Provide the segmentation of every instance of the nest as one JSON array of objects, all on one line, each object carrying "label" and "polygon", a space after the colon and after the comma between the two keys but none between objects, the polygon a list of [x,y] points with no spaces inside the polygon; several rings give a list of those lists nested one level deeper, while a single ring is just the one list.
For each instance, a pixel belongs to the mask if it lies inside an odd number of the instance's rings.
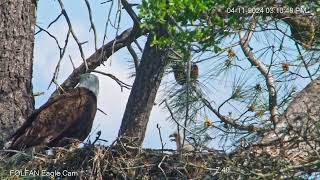
[{"label": "nest", "polygon": [[[181,62],[174,64],[172,67],[174,75],[175,81],[180,85],[184,85],[186,83],[187,79],[187,67],[182,63]],[[193,83],[197,81],[199,76],[199,69],[198,65],[194,64],[191,65],[190,78],[191,82]]]},{"label": "nest", "polygon": [[[197,152],[180,154],[176,151],[170,150],[142,149],[127,147],[108,147],[100,146],[89,146],[77,149],[54,148],[54,155],[50,156],[40,153],[36,153],[33,158],[27,153],[19,153],[11,157],[3,157],[0,161],[0,177],[5,178],[11,178],[9,171],[14,169],[16,170],[21,169],[36,170],[50,172],[61,172],[65,171],[72,172],[76,172],[76,178],[80,179],[158,179],[177,178],[181,179],[198,178],[208,178],[206,179],[218,178],[218,171],[215,167],[222,166],[223,159],[218,160],[217,155],[212,152],[201,153]],[[61,178],[66,178],[62,174]]]},{"label": "nest", "polygon": [[[40,153],[36,153],[34,158],[27,153],[19,153],[11,157],[0,157],[0,179],[19,179],[22,175],[9,174],[10,170],[32,170],[50,172],[72,172],[71,177],[67,174],[54,175],[54,178],[81,179],[235,179],[239,178],[246,179],[292,177],[296,177],[299,169],[290,168],[290,162],[280,156],[273,157],[266,153],[261,153],[257,154],[247,149],[240,150],[236,153],[226,154],[218,151],[194,152],[188,152],[184,153],[168,149],[143,149],[130,146],[118,145],[110,147],[102,146],[88,146],[81,148],[74,149],[70,148],[54,148],[54,155],[50,156]],[[34,178],[45,179],[53,179],[49,176],[42,177],[26,174],[22,178],[36,179]],[[315,163],[314,168],[317,167]]]},{"label": "nest", "polygon": [[[282,20],[290,26],[291,33],[293,38],[300,44],[304,46],[302,47],[309,48],[314,45],[319,45],[320,41],[320,36],[319,29],[320,31],[320,26],[319,22],[316,22],[320,19],[316,19],[311,17],[305,16],[301,16],[289,15],[285,17],[282,17]],[[283,15],[278,15],[281,16],[285,16]]]}]

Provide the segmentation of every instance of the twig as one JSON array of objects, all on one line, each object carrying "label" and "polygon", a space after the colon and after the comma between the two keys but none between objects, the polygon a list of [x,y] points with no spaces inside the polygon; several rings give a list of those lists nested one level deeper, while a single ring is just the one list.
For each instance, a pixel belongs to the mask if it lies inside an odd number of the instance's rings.
[{"label": "twig", "polygon": [[[66,93],[66,89],[65,91],[63,87],[59,85],[60,84],[55,81],[55,80],[51,81],[57,86],[56,90],[57,89],[59,88],[63,93]],[[51,95],[55,95],[57,94],[53,94]]]},{"label": "twig", "polygon": [[26,153],[22,151],[15,150],[9,149],[2,149],[1,151],[0,149],[0,154],[1,152],[5,153],[9,153],[22,154],[22,155],[37,159],[44,161],[44,159],[37,156],[34,156]]},{"label": "twig", "polygon": [[141,46],[140,45],[137,40],[134,40],[134,42],[137,46],[141,53],[142,51],[143,53],[143,50]]},{"label": "twig", "polygon": [[69,55],[69,59],[72,65],[73,69],[74,70],[75,70],[75,66],[72,59],[71,55]]},{"label": "twig", "polygon": [[119,169],[123,170],[135,169],[142,168],[151,167],[157,165],[155,164],[149,164],[145,165],[135,166],[131,167],[121,168]]},{"label": "twig", "polygon": [[67,14],[63,4],[62,0],[58,0],[61,10],[61,12],[64,16],[67,22],[69,29],[69,30],[71,33],[73,37],[77,44],[80,51],[80,56],[81,54],[82,59],[84,62],[86,70],[86,73],[89,69],[89,68],[85,58],[84,52],[83,50],[80,42],[75,34],[71,24],[71,22]]},{"label": "twig", "polygon": [[269,109],[271,116],[271,120],[275,129],[278,122],[278,112],[277,99],[277,95],[276,88],[274,83],[273,76],[266,66],[266,65],[257,58],[252,51],[249,46],[249,43],[253,35],[253,31],[255,27],[255,21],[254,19],[250,22],[248,30],[249,29],[246,33],[244,37],[242,37],[239,33],[240,41],[240,45],[243,51],[250,63],[256,67],[259,72],[263,75],[266,81],[267,86],[269,95]]},{"label": "twig", "polygon": [[235,128],[240,130],[244,130],[250,132],[260,132],[260,133],[265,131],[265,129],[251,125],[245,126],[247,125],[238,124],[235,122],[229,119],[221,114],[215,109],[211,106],[210,102],[204,98],[202,98],[202,101],[207,108],[211,111],[223,122],[230,125]]},{"label": "twig", "polygon": [[[191,62],[189,58],[187,64],[187,69],[186,86],[186,91],[187,95],[186,100],[186,107],[185,118],[184,125],[186,128],[188,123],[189,117],[189,101],[190,85],[190,80],[191,66]],[[186,131],[187,130],[183,129],[183,138],[181,147],[183,147],[185,142],[186,135]]]},{"label": "twig", "polygon": [[[106,23],[105,24],[105,28],[103,37],[103,41],[102,43],[104,47],[105,44],[105,40],[107,39],[107,35],[108,25],[110,21],[111,13],[113,6],[114,2],[113,0],[109,0],[108,2],[112,2],[111,3],[107,17]],[[102,56],[103,54],[103,50],[101,54]]]},{"label": "twig", "polygon": [[60,65],[66,51],[67,46],[69,41],[70,31],[68,31],[63,48],[62,48],[59,46],[58,45],[59,49],[59,59],[57,64],[55,68],[55,69],[51,82],[49,84],[48,89],[49,89],[53,81],[57,81],[60,68]]},{"label": "twig", "polygon": [[58,75],[60,68],[60,64],[64,55],[68,42],[70,32],[69,30],[66,38],[64,47],[62,48],[59,43],[56,37],[53,35],[48,31],[37,25],[36,25],[40,30],[36,33],[34,34],[37,34],[43,31],[47,33],[50,37],[54,39],[58,47],[59,51],[59,59],[55,69],[55,71],[51,81],[50,82],[48,86],[48,90],[49,89],[53,81],[57,81]]},{"label": "twig", "polygon": [[132,19],[134,23],[134,27],[139,27],[140,23],[140,20],[136,14],[133,10],[131,5],[125,0],[121,0],[121,2],[123,6],[123,7],[127,12]]},{"label": "twig", "polygon": [[50,23],[49,24],[47,27],[47,28],[51,28],[49,27],[56,22],[62,15],[62,13],[60,13],[57,17],[56,19],[55,19]]},{"label": "twig", "polygon": [[162,137],[161,132],[161,126],[160,128],[159,124],[157,124],[157,127],[160,139],[161,143],[162,155],[163,153],[164,146]]},{"label": "twig", "polygon": [[90,31],[92,28],[94,36],[95,49],[97,52],[97,35],[95,26],[93,22],[92,15],[92,13],[90,5],[88,1],[89,0],[85,0],[86,5],[88,10],[90,23],[91,24],[90,27]]},{"label": "twig", "polygon": [[[121,49],[121,48],[126,46],[132,42],[137,38],[147,33],[147,30],[143,29],[144,30],[135,30],[132,28],[126,29],[123,33],[116,37],[117,41],[114,45],[114,40],[108,43],[100,48],[86,60],[88,62],[89,68],[90,69],[94,69],[100,65],[105,61],[112,55],[113,45],[115,46],[114,47],[114,51]],[[61,84],[62,87],[67,90],[72,89],[77,85],[80,79],[79,78],[80,75],[86,72],[85,64],[83,63],[71,73],[67,79]],[[53,94],[57,94],[56,90]]]},{"label": "twig", "polygon": [[[122,12],[121,14],[122,10],[120,2],[118,5],[118,9],[116,14],[115,21],[115,23],[117,18],[118,18],[117,25],[117,27],[114,26],[114,27],[116,30],[116,35],[117,37],[119,32],[120,26],[121,16]],[[112,54],[114,54],[115,50],[115,45],[117,41],[116,37],[115,39],[112,46]],[[110,61],[110,66],[111,64],[111,62],[112,58]]]},{"label": "twig", "polygon": [[162,172],[165,177],[165,179],[168,179],[165,172],[164,171],[161,167],[161,166],[163,162],[168,156],[169,155],[165,155],[162,159],[160,163],[159,162],[158,167]]},{"label": "twig", "polygon": [[61,52],[61,48],[62,49],[56,37],[50,33],[50,32],[36,24],[36,27],[39,28],[39,32],[38,30],[34,35],[38,35],[37,34],[43,31],[49,35],[49,36],[55,40],[56,44],[58,47]]},{"label": "twig", "polygon": [[105,4],[109,2],[112,2],[114,0],[108,0],[100,3],[101,4]]},{"label": "twig", "polygon": [[90,70],[90,72],[94,72],[99,73],[103,75],[107,76],[116,81],[116,82],[120,87],[122,92],[123,90],[123,88],[130,89],[132,86],[128,84],[123,82],[124,81],[119,80],[118,78],[113,75],[109,73],[105,73],[97,70]]},{"label": "twig", "polygon": [[105,115],[107,115],[107,113],[106,113],[102,110],[99,108],[96,109]]},{"label": "twig", "polygon": [[295,45],[298,51],[299,55],[300,56],[304,66],[306,70],[311,81],[313,81],[313,79],[308,67],[307,63],[306,63],[302,53],[297,42],[295,42]]},{"label": "twig", "polygon": [[44,92],[34,92],[33,95],[34,97],[39,96],[41,96],[45,94]]},{"label": "twig", "polygon": [[167,100],[164,100],[166,108],[167,108],[170,114],[172,119],[176,122],[176,124],[184,129],[191,134],[195,135],[196,136],[200,137],[201,136],[193,132],[183,125],[182,125],[176,120],[172,111],[167,102]]},{"label": "twig", "polygon": [[134,63],[136,72],[137,72],[140,61],[139,63],[139,59],[137,55],[131,45],[128,45],[127,48],[129,52],[133,58]]},{"label": "twig", "polygon": [[0,152],[4,152],[11,153],[21,154],[27,156],[32,156],[22,151],[7,149],[2,149],[4,150],[0,150]]},{"label": "twig", "polygon": [[100,130],[95,134],[97,134],[96,138],[92,143],[93,146],[100,138],[101,134],[101,130]]}]

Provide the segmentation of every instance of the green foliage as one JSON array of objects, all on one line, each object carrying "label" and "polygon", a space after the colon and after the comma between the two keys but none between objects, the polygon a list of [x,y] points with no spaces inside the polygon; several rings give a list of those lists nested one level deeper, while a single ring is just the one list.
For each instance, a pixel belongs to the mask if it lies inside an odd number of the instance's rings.
[{"label": "green foliage", "polygon": [[227,19],[221,15],[225,13],[226,7],[232,6],[235,2],[232,0],[223,1],[219,0],[212,1],[198,0],[167,0],[169,1],[161,0],[143,0],[141,5],[139,14],[142,20],[142,28],[146,28],[154,32],[159,25],[166,26],[169,36],[166,38],[154,39],[153,43],[160,45],[173,45],[176,47],[181,47],[191,43],[195,43],[201,46],[202,49],[211,49],[215,51],[219,51],[219,47],[217,45],[219,42],[219,36],[228,35],[229,32],[226,27],[236,27],[239,23],[237,20],[239,15],[230,15]]},{"label": "green foliage", "polygon": [[[216,52],[220,51],[219,44],[221,38],[230,34],[235,30],[239,30],[243,24],[250,15],[245,15],[245,13],[234,10],[240,7],[246,9],[252,7],[272,7],[274,2],[275,1],[267,1],[245,0],[240,1],[230,0],[214,0],[210,1],[204,0],[143,0],[139,8],[139,15],[142,22],[141,27],[151,31],[155,31],[159,25],[166,27],[169,35],[168,37],[155,38],[153,43],[163,46],[166,45],[173,45],[176,47],[180,47],[189,44],[194,43],[200,46],[202,51],[208,49]],[[314,13],[319,6],[315,1],[285,0],[283,4],[284,9],[300,7],[302,6],[306,10],[310,10]],[[227,10],[233,9],[233,13]],[[266,18],[266,16],[262,16],[262,18]]]},{"label": "green foliage", "polygon": [[188,111],[188,124],[196,121],[197,115],[199,111],[201,108],[201,101],[199,96],[195,90],[190,88],[188,91],[186,87],[179,89],[170,101],[170,105],[173,109],[174,114],[178,120],[184,121],[185,120],[186,112],[187,111],[186,106],[189,106]]}]

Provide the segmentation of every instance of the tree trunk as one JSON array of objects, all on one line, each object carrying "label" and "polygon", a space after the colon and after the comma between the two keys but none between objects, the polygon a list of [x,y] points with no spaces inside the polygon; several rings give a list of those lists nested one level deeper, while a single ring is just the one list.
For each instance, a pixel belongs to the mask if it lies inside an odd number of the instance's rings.
[{"label": "tree trunk", "polygon": [[0,5],[0,139],[4,140],[15,131],[34,109],[34,100],[32,94],[32,68],[35,20],[36,4],[35,0],[1,0]]},{"label": "tree trunk", "polygon": [[[152,110],[158,89],[164,72],[166,55],[165,54],[166,51],[162,49],[155,45],[151,46],[153,35],[149,34],[138,70],[136,76],[126,107],[119,132],[118,137],[120,137],[122,140],[129,141],[136,146],[141,146],[145,137],[145,133],[151,110]],[[164,30],[159,30],[157,36],[159,37],[163,35]]]},{"label": "tree trunk", "polygon": [[275,129],[275,130],[268,133],[263,137],[262,142],[265,143],[269,143],[279,138],[284,138],[284,136],[293,134],[298,135],[297,133],[303,134],[307,130],[311,130],[306,128],[310,125],[315,125],[315,123],[319,122],[320,118],[320,76],[309,84],[300,92],[298,94],[292,101],[288,106],[285,112],[281,115],[280,120]]},{"label": "tree trunk", "polygon": [[318,156],[316,152],[320,150],[319,144],[320,110],[320,76],[309,84],[300,92],[297,95],[288,106],[284,113],[280,116],[280,120],[275,129],[275,130],[266,133],[262,138],[261,143],[267,145],[265,144],[270,144],[264,149],[274,156],[280,156],[289,159],[296,164],[301,164],[313,158]]}]

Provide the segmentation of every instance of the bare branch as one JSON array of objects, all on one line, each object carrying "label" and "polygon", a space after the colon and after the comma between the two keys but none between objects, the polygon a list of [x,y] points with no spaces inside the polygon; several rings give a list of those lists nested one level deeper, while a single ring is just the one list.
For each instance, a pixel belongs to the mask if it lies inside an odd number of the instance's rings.
[{"label": "bare branch", "polygon": [[101,4],[105,4],[109,2],[112,2],[114,0],[108,0],[100,3]]},{"label": "bare branch", "polygon": [[161,168],[161,166],[163,162],[168,156],[169,155],[165,155],[162,159],[160,163],[159,162],[158,167],[161,171],[165,177],[166,180],[167,178],[165,171]]},{"label": "bare branch", "polygon": [[140,23],[140,20],[136,14],[133,10],[131,5],[125,0],[121,0],[121,2],[124,8],[132,19],[134,23],[134,27],[139,27]]},{"label": "bare branch", "polygon": [[265,131],[265,129],[251,125],[246,126],[246,125],[239,124],[235,122],[231,119],[229,119],[221,114],[215,109],[211,106],[210,102],[204,98],[202,98],[202,101],[205,105],[211,111],[223,122],[230,125],[235,128],[237,129],[246,131],[251,132],[258,132],[260,133]]},{"label": "bare branch", "polygon": [[56,37],[50,33],[50,32],[36,24],[36,27],[39,28],[39,32],[38,30],[35,34],[36,35],[41,32],[43,31],[49,35],[50,37],[54,39],[60,51],[61,51],[62,48],[61,47]]},{"label": "bare branch", "polygon": [[94,36],[95,49],[97,52],[97,35],[95,26],[93,22],[92,15],[92,13],[90,5],[88,1],[89,0],[85,0],[86,5],[88,10],[90,23],[91,24],[90,27],[90,31],[92,28]]},{"label": "bare branch", "polygon": [[72,65],[73,69],[74,70],[75,70],[75,66],[73,62],[72,58],[69,54],[69,59]]},{"label": "bare branch", "polygon": [[94,70],[90,70],[90,72],[94,72],[99,73],[103,75],[107,76],[116,81],[117,84],[121,87],[121,91],[123,91],[123,88],[130,89],[132,86],[128,84],[127,84],[120,80],[116,77],[113,75],[109,73],[105,73],[100,71]]},{"label": "bare branch", "polygon": [[174,120],[177,125],[179,126],[177,127],[181,127],[191,134],[198,136],[200,135],[196,134],[183,125],[178,122],[174,116],[174,115],[169,105],[168,104],[167,100],[164,100],[166,108],[167,108],[171,116],[172,120]]},{"label": "bare branch", "polygon": [[92,143],[93,146],[98,140],[99,140],[102,133],[101,134],[101,130],[100,130],[96,133],[97,135],[95,139]]},{"label": "bare branch", "polygon": [[[109,58],[112,54],[112,49],[113,43],[114,45],[114,51],[116,51],[126,46],[131,43],[137,38],[148,32],[145,30],[139,30],[131,28],[127,29],[123,33],[116,37],[117,41],[115,44],[114,44],[115,40],[111,41],[99,49],[86,60],[88,62],[88,66],[91,70],[96,68]],[[69,90],[73,88],[78,84],[80,75],[86,72],[85,65],[81,64],[78,68],[74,69],[72,73],[69,76],[61,85],[65,90]],[[56,90],[53,94],[57,93],[57,91]],[[100,52],[104,51],[104,53],[103,54]]]},{"label": "bare branch", "polygon": [[[117,37],[119,32],[120,26],[121,16],[122,12],[121,14],[122,10],[121,12],[122,8],[121,10],[121,4],[118,4],[118,8],[115,19],[115,25],[118,24],[116,25],[118,26],[114,26],[116,30],[116,35]],[[115,39],[115,40],[112,47],[112,54],[114,54],[114,47],[117,41],[117,39]],[[118,19],[118,20],[116,24],[116,19]],[[110,66],[111,64],[111,59],[110,61]]]},{"label": "bare branch", "polygon": [[138,67],[140,62],[139,63],[139,59],[137,55],[131,45],[128,45],[127,48],[133,58],[134,63],[136,72],[137,72]]},{"label": "bare branch", "polygon": [[105,113],[102,109],[98,108],[97,109],[98,111],[105,115],[107,115],[107,113]]},{"label": "bare branch", "polygon": [[143,50],[141,46],[140,45],[137,40],[134,40],[134,42],[137,46],[141,53],[142,51],[143,53]]},{"label": "bare branch", "polygon": [[62,13],[60,13],[57,17],[56,19],[55,19],[50,23],[49,24],[47,27],[47,28],[51,28],[49,27],[56,22],[62,15]]},{"label": "bare branch", "polygon": [[69,30],[71,33],[79,48],[81,56],[84,62],[86,70],[87,72],[89,69],[88,64],[87,64],[83,50],[80,42],[75,34],[71,24],[71,22],[67,14],[63,4],[62,1],[63,0],[58,0],[60,7],[62,11],[61,13],[63,14],[67,22],[69,29]]},{"label": "bare branch", "polygon": [[164,146],[161,133],[161,128],[159,124],[157,124],[157,127],[160,139],[162,152],[163,153]]},{"label": "bare branch", "polygon": [[299,55],[306,70],[311,81],[313,81],[313,79],[308,67],[308,66],[304,58],[299,46],[297,42],[295,42],[295,45],[298,51]]},{"label": "bare branch", "polygon": [[[112,22],[110,20],[112,8],[113,8],[114,1],[113,0],[109,0],[108,2],[112,2],[111,3],[108,14],[107,19],[105,24],[105,28],[103,38],[103,44],[102,42],[103,46],[105,45],[105,41],[107,38],[107,34],[108,26],[109,22]],[[103,50],[102,53],[103,55]]]},{"label": "bare branch", "polygon": [[244,37],[241,37],[239,33],[240,41],[240,45],[243,51],[250,63],[256,67],[259,72],[263,75],[266,81],[267,86],[269,95],[269,110],[271,114],[271,120],[275,128],[278,121],[278,113],[277,98],[277,94],[275,85],[272,74],[263,62],[262,62],[256,57],[252,51],[249,46],[249,43],[253,34],[253,31],[255,27],[255,22],[256,21],[252,20],[249,25],[249,29],[246,33]]},{"label": "bare branch", "polygon": [[37,96],[41,96],[45,94],[44,92],[35,92],[32,94],[35,98]]},{"label": "bare branch", "polygon": [[50,86],[51,86],[52,82],[56,82],[57,81],[60,68],[60,65],[66,51],[66,48],[68,44],[70,33],[70,31],[68,31],[67,36],[65,40],[65,44],[64,47],[59,49],[60,51],[60,56],[57,64],[55,70],[53,77],[50,83],[49,82],[48,90]]}]

